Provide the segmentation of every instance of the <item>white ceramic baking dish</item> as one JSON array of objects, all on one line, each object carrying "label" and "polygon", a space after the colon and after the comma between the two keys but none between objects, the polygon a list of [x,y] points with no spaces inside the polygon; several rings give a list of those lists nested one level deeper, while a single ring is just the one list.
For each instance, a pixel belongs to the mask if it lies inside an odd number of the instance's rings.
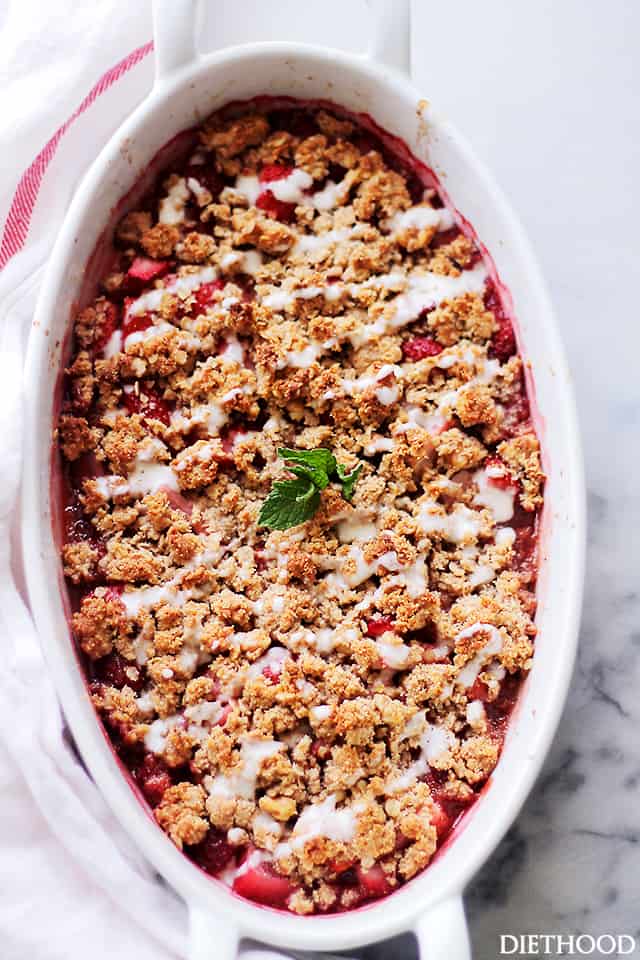
[{"label": "white ceramic baking dish", "polygon": [[[284,947],[319,950],[347,949],[413,930],[420,944],[421,958],[462,960],[470,955],[461,896],[466,884],[500,840],[517,813],[540,768],[560,716],[574,660],[581,602],[585,522],[582,461],[570,378],[541,275],[523,231],[493,179],[449,122],[440,117],[412,86],[405,71],[408,45],[408,4],[396,1],[373,4],[374,40],[368,57],[297,43],[254,43],[197,56],[194,39],[197,8],[196,0],[160,0],[154,10],[157,77],[153,91],[101,151],[77,191],[49,261],[33,324],[26,373],[27,408],[23,508],[24,558],[31,606],[70,728],[94,779],[133,840],[190,907],[192,960],[230,960],[242,936]],[[548,478],[543,522],[537,640],[534,665],[515,712],[500,762],[481,798],[433,865],[391,896],[361,910],[324,917],[300,917],[266,909],[234,896],[227,888],[203,874],[175,848],[138,801],[120,771],[96,717],[75,657],[63,605],[58,551],[52,534],[51,443],[57,381],[64,362],[71,314],[81,294],[85,266],[119,199],[131,188],[156,152],[169,140],[227,102],[262,94],[326,99],[372,117],[438,173],[455,207],[469,220],[492,255],[500,278],[512,294],[520,346],[533,374],[534,404]]]}]

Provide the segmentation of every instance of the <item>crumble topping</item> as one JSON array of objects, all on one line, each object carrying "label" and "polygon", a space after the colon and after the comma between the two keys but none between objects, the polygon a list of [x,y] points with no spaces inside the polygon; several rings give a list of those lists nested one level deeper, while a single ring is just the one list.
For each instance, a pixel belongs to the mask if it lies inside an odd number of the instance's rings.
[{"label": "crumble topping", "polygon": [[[388,893],[427,866],[438,846],[476,797],[498,760],[509,711],[533,655],[537,524],[544,480],[512,328],[487,265],[425,172],[405,166],[370,131],[325,109],[293,108],[219,112],[200,129],[185,158],[115,230],[114,262],[98,297],[75,317],[75,346],[57,432],[67,483],[63,563],[74,603],[73,632],[86,659],[93,697],[119,753],[172,841],[200,866],[251,899],[304,914],[343,910]],[[273,482],[287,476],[277,448],[329,448],[347,471],[363,465],[350,503],[329,485],[310,521],[280,532],[259,526],[258,515]]]}]

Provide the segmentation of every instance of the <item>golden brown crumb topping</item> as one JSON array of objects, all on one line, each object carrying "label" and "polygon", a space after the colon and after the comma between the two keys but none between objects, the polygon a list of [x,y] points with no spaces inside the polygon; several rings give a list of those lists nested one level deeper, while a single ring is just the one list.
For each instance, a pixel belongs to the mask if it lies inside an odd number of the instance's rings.
[{"label": "golden brown crumb topping", "polygon": [[[90,664],[95,702],[168,836],[197,862],[247,896],[301,913],[344,909],[389,892],[424,868],[459,814],[473,801],[498,760],[507,710],[533,654],[536,521],[544,480],[511,325],[473,239],[461,231],[434,186],[397,162],[368,131],[326,109],[218,114],[205,124],[189,156],[162,180],[161,190],[122,219],[116,231],[115,263],[99,297],[77,316],[66,402],[58,424],[59,447],[68,466],[70,527],[62,553],[65,574],[80,596],[73,618],[74,633]],[[273,483],[286,477],[279,448],[329,449],[348,471],[362,465],[351,503],[330,484],[311,520],[280,532],[259,526],[258,513]]]}]

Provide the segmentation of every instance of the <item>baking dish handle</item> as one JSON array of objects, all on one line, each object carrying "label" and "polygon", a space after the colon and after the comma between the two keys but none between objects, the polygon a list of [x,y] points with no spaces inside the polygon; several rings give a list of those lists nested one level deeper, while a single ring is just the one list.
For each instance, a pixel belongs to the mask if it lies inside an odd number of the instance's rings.
[{"label": "baking dish handle", "polygon": [[414,928],[414,932],[418,943],[420,960],[471,960],[471,951],[462,896],[458,895],[438,903],[421,916]]},{"label": "baking dish handle", "polygon": [[213,914],[195,906],[189,906],[189,941],[188,960],[240,960],[292,960],[291,954],[283,954],[270,947],[247,943],[243,949],[240,945],[241,934],[233,923],[220,914]]},{"label": "baking dish handle", "polygon": [[236,960],[238,953],[240,934],[235,926],[219,914],[211,914],[198,907],[189,905],[189,939],[188,960],[232,960]]},{"label": "baking dish handle", "polygon": [[[199,0],[153,0],[153,30],[155,61],[155,79],[156,85],[181,67],[195,60],[197,56],[196,37],[196,22],[200,5]],[[372,33],[367,56],[377,63],[410,74],[410,0],[366,0],[373,14]]]},{"label": "baking dish handle", "polygon": [[367,56],[379,65],[391,67],[410,76],[411,70],[410,33],[411,13],[410,0],[366,0],[373,14],[372,33]]},{"label": "baking dish handle", "polygon": [[153,0],[152,8],[153,16],[153,36],[155,60],[155,83],[157,84],[181,67],[195,60],[197,55],[195,26],[200,0]]}]

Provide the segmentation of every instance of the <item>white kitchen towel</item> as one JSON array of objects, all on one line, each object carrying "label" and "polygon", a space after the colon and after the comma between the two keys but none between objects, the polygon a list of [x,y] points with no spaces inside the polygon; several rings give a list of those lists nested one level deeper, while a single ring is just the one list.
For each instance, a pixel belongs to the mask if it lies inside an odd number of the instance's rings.
[{"label": "white kitchen towel", "polygon": [[[56,0],[52,5],[36,0],[0,0],[0,239],[0,641],[3,655],[0,664],[0,890],[0,954],[4,960],[71,960],[76,957],[170,960],[186,955],[186,909],[177,896],[163,884],[126,837],[87,774],[66,731],[24,597],[17,532],[21,451],[22,367],[31,318],[44,265],[73,192],[100,147],[150,89],[153,72],[150,1],[134,4],[126,0]],[[279,0],[274,6],[251,0],[240,0],[233,5],[205,3],[209,31],[202,45],[210,47],[257,38],[308,39],[308,7]],[[353,50],[358,45],[363,4],[355,2],[351,11],[340,13],[340,44]],[[319,18],[315,41],[337,44],[325,3],[315,3]]]},{"label": "white kitchen towel", "polygon": [[15,524],[21,453],[22,359],[43,266],[74,188],[97,150],[150,87],[152,72],[149,9],[121,3],[82,4],[58,1],[54,6],[23,0],[4,6],[1,18],[0,153],[3,171],[0,201],[0,429],[2,448],[0,472],[0,637],[4,648],[0,676],[0,781],[3,785],[0,824],[0,941],[3,960],[47,960],[87,955],[156,958],[162,960],[185,955],[186,919],[184,905],[163,885],[124,835],[83,768],[64,729],[61,713],[44,665],[31,619],[17,588],[21,583]]}]

